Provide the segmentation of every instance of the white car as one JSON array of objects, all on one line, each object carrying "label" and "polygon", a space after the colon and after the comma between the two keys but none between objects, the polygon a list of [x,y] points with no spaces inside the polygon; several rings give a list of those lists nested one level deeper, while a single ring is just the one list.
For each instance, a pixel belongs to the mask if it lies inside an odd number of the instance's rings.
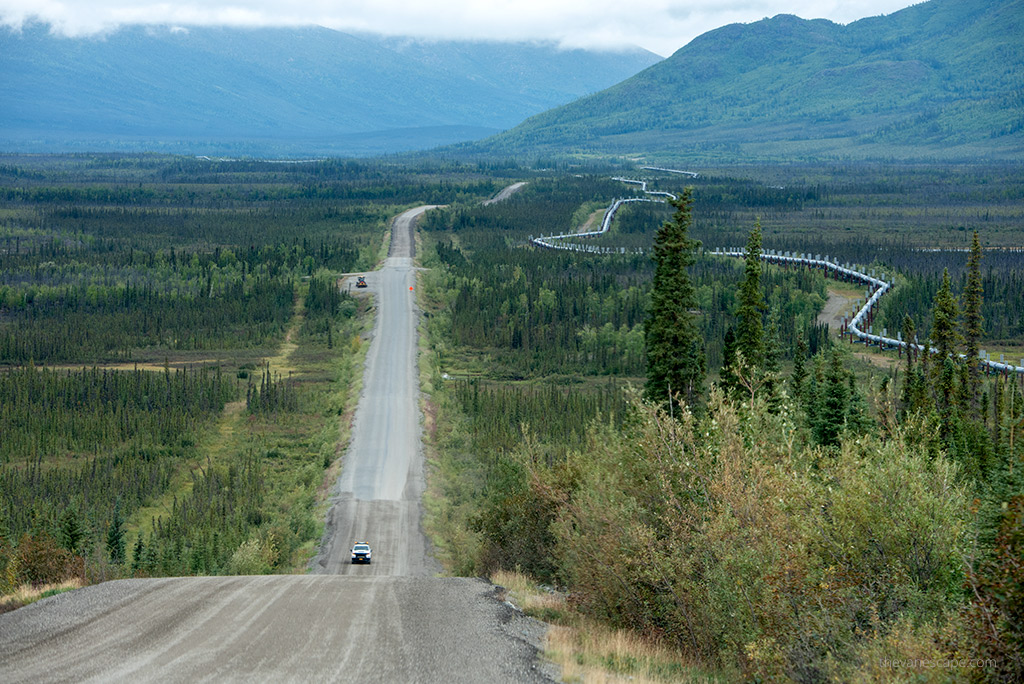
[{"label": "white car", "polygon": [[352,547],[351,554],[351,564],[362,563],[371,564],[372,551],[370,545],[365,542],[358,542]]}]

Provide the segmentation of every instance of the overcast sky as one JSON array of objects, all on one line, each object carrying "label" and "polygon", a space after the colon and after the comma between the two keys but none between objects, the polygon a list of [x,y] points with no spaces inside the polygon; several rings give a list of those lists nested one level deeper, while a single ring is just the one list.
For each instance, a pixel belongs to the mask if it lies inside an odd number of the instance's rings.
[{"label": "overcast sky", "polygon": [[433,38],[554,41],[569,47],[638,45],[665,57],[706,31],[734,22],[749,22],[784,13],[848,23],[864,17],[888,14],[915,3],[910,0],[646,0],[639,2],[632,0],[185,0],[0,0],[0,23],[16,27],[35,20],[49,23],[55,33],[76,36],[104,33],[124,24],[182,27],[202,25],[259,26],[319,25],[344,31],[362,31]]}]

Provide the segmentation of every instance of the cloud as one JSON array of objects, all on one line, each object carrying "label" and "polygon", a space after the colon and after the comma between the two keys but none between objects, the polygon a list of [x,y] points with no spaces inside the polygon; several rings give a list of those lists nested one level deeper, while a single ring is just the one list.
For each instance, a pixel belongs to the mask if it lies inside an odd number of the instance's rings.
[{"label": "cloud", "polygon": [[554,41],[568,47],[612,47],[638,45],[666,56],[700,34],[732,22],[748,22],[786,12],[806,18],[828,18],[842,23],[894,11],[911,4],[911,0],[655,0],[640,3],[618,0],[441,0],[305,0],[299,5],[293,0],[216,0],[172,2],[137,0],[0,0],[0,24],[18,28],[32,22],[48,23],[54,33],[69,36],[87,36],[111,31],[123,25],[142,25],[179,27],[220,25],[245,27],[319,25],[343,31],[361,31],[435,39],[526,40]]}]

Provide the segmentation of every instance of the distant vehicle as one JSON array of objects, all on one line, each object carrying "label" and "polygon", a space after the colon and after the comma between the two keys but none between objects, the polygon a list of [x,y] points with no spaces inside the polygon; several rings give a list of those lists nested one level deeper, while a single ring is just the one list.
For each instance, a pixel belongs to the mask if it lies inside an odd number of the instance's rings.
[{"label": "distant vehicle", "polygon": [[371,564],[372,551],[370,545],[365,542],[358,542],[353,547],[351,551],[351,564],[362,563]]},{"label": "distant vehicle", "polygon": [[364,276],[358,276],[356,282],[356,288],[366,288],[367,284]]}]

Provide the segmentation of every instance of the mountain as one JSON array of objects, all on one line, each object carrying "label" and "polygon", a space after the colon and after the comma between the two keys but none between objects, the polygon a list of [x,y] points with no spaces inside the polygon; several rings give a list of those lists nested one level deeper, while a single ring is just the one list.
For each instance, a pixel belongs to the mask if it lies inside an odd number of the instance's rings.
[{"label": "mountain", "polygon": [[1024,0],[931,0],[886,16],[865,19],[846,25],[782,15],[749,24],[732,24],[701,35],[667,59],[606,90],[533,117],[516,128],[465,149],[494,153],[568,152],[682,160],[759,161],[806,159],[1021,159],[1024,155]]},{"label": "mountain", "polygon": [[20,31],[0,27],[0,149],[27,151],[65,149],[155,149],[201,153],[228,151],[243,153],[366,154],[418,148],[483,137],[514,125],[531,115],[613,85],[662,58],[641,49],[622,52],[560,49],[550,44],[467,42],[426,42],[369,35],[353,35],[318,27],[250,29],[224,28],[125,28],[104,37],[68,38],[52,35],[45,25],[31,25]]}]

